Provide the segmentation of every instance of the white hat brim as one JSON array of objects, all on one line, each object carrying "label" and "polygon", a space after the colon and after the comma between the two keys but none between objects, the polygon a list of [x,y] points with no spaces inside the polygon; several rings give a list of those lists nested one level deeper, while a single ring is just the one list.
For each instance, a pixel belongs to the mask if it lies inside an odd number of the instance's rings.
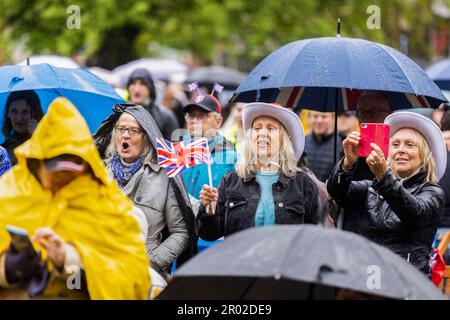
[{"label": "white hat brim", "polygon": [[305,142],[304,130],[299,118],[295,113],[283,107],[272,104],[259,102],[253,102],[245,105],[243,109],[243,129],[246,131],[252,128],[252,125],[255,119],[262,116],[266,116],[273,117],[281,123],[287,132],[291,140],[293,147],[295,156],[297,160],[299,160],[304,150]]},{"label": "white hat brim", "polygon": [[428,144],[434,158],[436,166],[436,174],[439,181],[442,178],[446,170],[447,162],[447,151],[444,139],[440,128],[430,119],[422,115],[416,113],[405,111],[392,113],[385,119],[384,123],[390,125],[390,136],[391,136],[400,129],[405,128],[413,128],[422,134],[425,138]]}]

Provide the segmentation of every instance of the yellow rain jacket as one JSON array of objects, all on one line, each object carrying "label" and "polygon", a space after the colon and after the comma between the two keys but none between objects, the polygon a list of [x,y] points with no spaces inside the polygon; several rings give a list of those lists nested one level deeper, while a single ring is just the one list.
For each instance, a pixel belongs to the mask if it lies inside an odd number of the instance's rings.
[{"label": "yellow rain jacket", "polygon": [[[19,163],[0,178],[0,252],[5,252],[9,245],[10,239],[5,227],[11,225],[26,229],[31,237],[37,229],[44,226],[50,226],[67,242],[73,245],[79,253],[85,270],[90,299],[147,299],[150,287],[149,264],[145,250],[145,245],[137,222],[132,215],[132,203],[118,188],[108,174],[97,151],[86,123],[75,107],[66,98],[57,98],[51,104],[48,111],[29,140],[14,150]],[[74,180],[54,194],[43,189],[40,184],[27,168],[26,158],[40,159],[51,158],[62,154],[71,154],[79,156],[89,163],[98,181],[87,174]],[[44,250],[36,244],[36,250]]]}]

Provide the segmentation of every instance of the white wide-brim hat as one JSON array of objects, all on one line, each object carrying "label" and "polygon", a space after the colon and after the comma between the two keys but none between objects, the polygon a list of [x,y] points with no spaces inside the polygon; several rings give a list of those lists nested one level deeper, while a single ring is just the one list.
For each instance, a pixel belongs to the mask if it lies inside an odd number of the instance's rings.
[{"label": "white wide-brim hat", "polygon": [[384,123],[390,126],[390,136],[392,137],[399,129],[406,128],[413,128],[422,134],[425,138],[428,144],[434,158],[436,166],[436,174],[439,181],[446,171],[447,161],[447,151],[444,139],[440,128],[430,119],[422,115],[416,113],[405,111],[392,113],[385,119]]},{"label": "white wide-brim hat", "polygon": [[243,109],[243,129],[246,131],[252,128],[252,125],[255,119],[261,116],[266,116],[273,117],[281,123],[287,132],[293,145],[294,153],[297,160],[300,158],[304,150],[305,142],[304,130],[299,118],[295,113],[283,107],[268,103],[254,102],[245,105]]}]

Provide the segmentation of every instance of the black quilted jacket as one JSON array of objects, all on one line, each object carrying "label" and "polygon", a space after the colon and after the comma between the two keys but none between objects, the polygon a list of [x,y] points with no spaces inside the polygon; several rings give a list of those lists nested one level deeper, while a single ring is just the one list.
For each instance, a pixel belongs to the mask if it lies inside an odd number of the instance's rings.
[{"label": "black quilted jacket", "polygon": [[358,227],[356,231],[370,240],[385,246],[406,259],[424,273],[429,273],[429,258],[435,234],[441,218],[441,213],[445,203],[445,193],[439,185],[425,181],[425,172],[422,171],[402,182],[396,179],[390,169],[381,181],[374,180],[352,181],[353,172],[343,172],[342,167],[342,159],[336,166],[327,183],[328,192],[337,203],[346,209],[350,208],[353,216],[348,218],[355,220]]}]

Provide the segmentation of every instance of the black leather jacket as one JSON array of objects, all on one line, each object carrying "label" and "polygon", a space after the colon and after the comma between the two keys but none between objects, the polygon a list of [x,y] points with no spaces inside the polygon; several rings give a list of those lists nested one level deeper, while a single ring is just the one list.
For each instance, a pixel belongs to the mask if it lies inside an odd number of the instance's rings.
[{"label": "black leather jacket", "polygon": [[[200,237],[208,241],[213,241],[219,238],[250,227],[254,226],[255,215],[260,199],[260,189],[254,174],[249,178],[245,180],[241,179],[234,170],[223,177],[218,188],[219,196],[215,214],[212,216],[208,216],[204,207],[200,205],[199,211],[197,217],[197,232]],[[320,222],[319,212],[318,191],[313,181],[304,172],[300,172],[293,178],[289,178],[281,174],[278,180],[273,186],[272,190],[275,207],[275,224],[301,224],[305,223],[316,224]]]},{"label": "black leather jacket", "polygon": [[405,258],[424,273],[429,273],[429,259],[434,238],[441,216],[442,209],[445,203],[445,195],[441,187],[436,184],[425,181],[426,172],[422,171],[402,182],[396,179],[390,169],[381,181],[374,180],[352,181],[352,176],[355,168],[350,172],[342,171],[342,159],[336,166],[327,183],[328,192],[338,204],[345,208],[351,208],[353,215],[349,218],[358,220],[358,232],[370,240],[386,247]]}]

